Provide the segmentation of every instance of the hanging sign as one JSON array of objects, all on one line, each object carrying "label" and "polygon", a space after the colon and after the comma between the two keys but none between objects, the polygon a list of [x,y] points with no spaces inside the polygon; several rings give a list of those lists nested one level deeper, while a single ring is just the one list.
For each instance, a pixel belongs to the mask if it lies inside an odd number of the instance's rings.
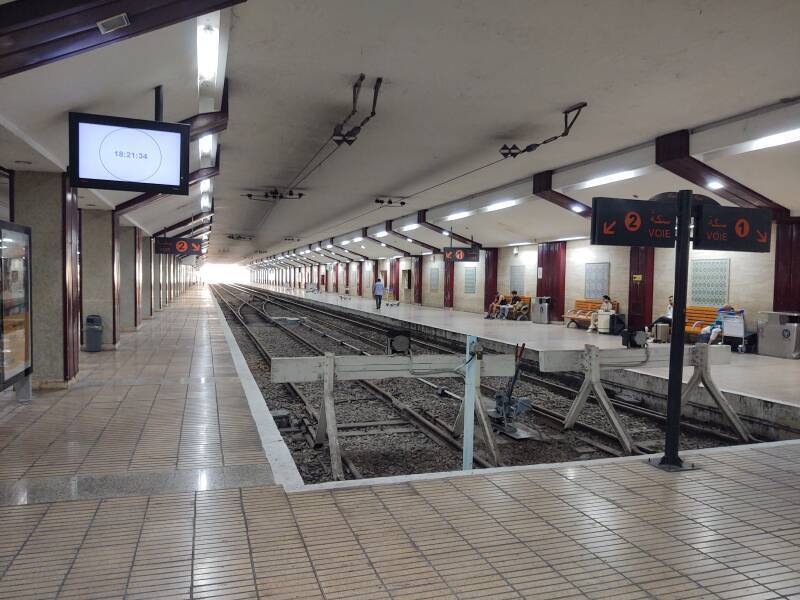
[{"label": "hanging sign", "polygon": [[693,248],[698,249],[755,252],[770,252],[772,212],[768,209],[751,209],[703,204],[699,208],[695,222],[693,241]]},{"label": "hanging sign", "polygon": [[448,262],[480,262],[480,248],[455,248],[451,247],[444,249],[444,260]]},{"label": "hanging sign", "polygon": [[673,247],[675,243],[675,229],[677,210],[675,203],[671,202],[637,200],[601,197],[594,197],[591,230],[591,243],[597,245]]},{"label": "hanging sign", "polygon": [[199,238],[156,238],[155,243],[155,249],[157,254],[190,255],[202,255],[202,244],[203,240]]}]

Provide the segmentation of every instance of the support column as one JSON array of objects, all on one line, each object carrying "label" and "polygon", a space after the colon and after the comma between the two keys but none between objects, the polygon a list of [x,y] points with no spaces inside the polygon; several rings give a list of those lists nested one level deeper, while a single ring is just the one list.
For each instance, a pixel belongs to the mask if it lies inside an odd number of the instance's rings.
[{"label": "support column", "polygon": [[114,350],[118,341],[118,330],[115,323],[119,315],[119,257],[114,215],[111,211],[95,210],[83,210],[81,222],[82,231],[81,240],[81,278],[83,301],[82,313],[85,319],[88,315],[100,315],[103,322],[103,349]]},{"label": "support column", "polygon": [[32,312],[31,327],[32,341],[33,379],[36,385],[66,384],[78,373],[80,326],[79,235],[79,217],[76,192],[68,188],[66,175],[62,173],[16,172],[14,182],[14,222],[32,228],[32,263],[31,278]]},{"label": "support column", "polygon": [[413,256],[413,288],[414,303],[420,305],[422,304],[422,289],[423,279],[422,275],[423,269],[423,256]]},{"label": "support column", "polygon": [[494,294],[498,292],[497,278],[498,272],[498,257],[499,253],[497,248],[484,248],[484,265],[485,269],[484,284],[484,311],[488,311],[494,297]]},{"label": "support column", "polygon": [[454,262],[450,261],[444,261],[444,298],[443,303],[445,308],[453,308],[454,302]]},{"label": "support column", "polygon": [[552,320],[561,320],[564,313],[565,295],[566,253],[566,242],[550,242],[539,244],[538,249],[538,266],[539,272],[536,296],[551,296],[550,314]]},{"label": "support column", "polygon": [[140,231],[137,227],[121,226],[120,231],[120,321],[121,331],[126,332],[134,331],[140,325],[141,281],[141,238]]},{"label": "support column", "polygon": [[162,289],[163,285],[163,269],[162,265],[163,261],[163,255],[157,254],[155,253],[153,244],[151,243],[152,260],[153,270],[152,297],[152,307],[154,312],[162,310],[163,306],[163,293]]},{"label": "support column", "polygon": [[143,319],[151,319],[153,315],[153,291],[154,277],[152,255],[152,237],[141,235],[141,269],[142,275],[141,279],[142,283],[141,292],[141,315]]}]

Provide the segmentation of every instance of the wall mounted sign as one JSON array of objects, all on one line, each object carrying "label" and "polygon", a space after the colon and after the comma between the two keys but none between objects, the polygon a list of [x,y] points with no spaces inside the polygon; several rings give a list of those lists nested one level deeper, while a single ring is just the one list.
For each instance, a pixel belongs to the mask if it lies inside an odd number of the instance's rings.
[{"label": "wall mounted sign", "polygon": [[202,255],[202,244],[203,240],[199,238],[155,238],[155,249],[157,254],[190,255]]},{"label": "wall mounted sign", "polygon": [[699,207],[694,228],[693,247],[699,249],[756,252],[770,252],[772,212],[768,209],[751,209],[703,204]]},{"label": "wall mounted sign", "polygon": [[444,248],[444,260],[450,262],[480,262],[480,248],[451,248]]},{"label": "wall mounted sign", "polygon": [[670,202],[636,200],[600,197],[594,197],[591,232],[591,243],[597,245],[674,247],[675,242],[675,228],[677,209],[674,203]]}]

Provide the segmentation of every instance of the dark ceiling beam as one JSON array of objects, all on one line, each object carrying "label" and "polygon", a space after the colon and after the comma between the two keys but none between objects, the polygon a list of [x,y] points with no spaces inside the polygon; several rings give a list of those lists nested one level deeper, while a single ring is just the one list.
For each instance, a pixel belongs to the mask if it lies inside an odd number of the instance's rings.
[{"label": "dark ceiling beam", "polygon": [[533,176],[533,194],[550,202],[560,207],[575,213],[586,218],[591,218],[592,214],[592,209],[578,200],[552,189],[552,182],[553,170],[538,173]]},{"label": "dark ceiling beam", "polygon": [[[121,216],[125,214],[145,207],[153,203],[169,196],[169,194],[151,193],[146,193],[135,197],[118,205],[114,210],[117,216]],[[195,185],[206,179],[214,177],[220,174],[221,145],[218,145],[215,157],[215,162],[213,166],[202,167],[194,171],[189,174],[189,186]]]},{"label": "dark ceiling beam", "polygon": [[[412,255],[410,253],[402,249],[384,242],[381,238],[374,238],[368,235],[367,229],[366,227],[362,229],[362,237],[371,241],[381,246],[384,246],[398,252],[407,257]],[[372,260],[377,260],[375,259],[369,259]]]},{"label": "dark ceiling beam", "polygon": [[405,233],[397,231],[393,229],[391,220],[387,220],[385,225],[386,231],[398,237],[402,237],[407,243],[412,243],[427,249],[435,253],[440,253],[442,252],[441,248],[438,248],[421,241],[414,239]]},{"label": "dark ceiling beam", "polygon": [[[740,207],[749,208],[767,208],[772,210],[774,220],[790,216],[789,209],[777,203],[690,155],[690,134],[688,130],[680,130],[656,138],[656,164],[696,185],[700,186]],[[708,186],[712,182],[719,182],[723,187],[715,189]]]},{"label": "dark ceiling beam", "polygon": [[[165,27],[240,3],[245,0],[18,0],[0,6],[0,78],[34,68]],[[125,12],[130,20],[130,25],[105,34],[100,33],[97,22]]]},{"label": "dark ceiling beam", "polygon": [[164,236],[169,232],[179,228],[187,227],[195,223],[199,223],[213,217],[214,212],[209,212],[207,213],[200,213],[182,220],[170,226],[166,227],[155,233],[152,237]]},{"label": "dark ceiling beam", "polygon": [[228,79],[226,78],[223,85],[222,100],[221,110],[217,111],[196,114],[192,117],[182,120],[181,123],[190,124],[190,141],[195,141],[204,135],[220,133],[227,128],[229,115],[228,110]]},{"label": "dark ceiling beam", "polygon": [[420,225],[432,231],[442,234],[446,234],[446,236],[463,244],[474,247],[482,248],[481,244],[457,233],[431,223],[427,222],[427,210],[423,209],[418,212],[417,220]]}]

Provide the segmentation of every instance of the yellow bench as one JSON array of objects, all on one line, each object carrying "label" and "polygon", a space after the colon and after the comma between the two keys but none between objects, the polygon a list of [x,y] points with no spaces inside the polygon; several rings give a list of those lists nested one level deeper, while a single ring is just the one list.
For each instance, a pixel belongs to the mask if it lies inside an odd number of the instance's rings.
[{"label": "yellow bench", "polygon": [[717,319],[718,311],[717,307],[697,306],[687,306],[686,311],[686,317],[685,332],[689,335],[698,335],[704,327],[710,325]]},{"label": "yellow bench", "polygon": [[[518,297],[522,303],[522,308],[510,312],[508,318],[514,320],[524,320],[529,319],[530,308],[532,301],[532,297],[523,295]],[[504,298],[511,306],[513,295],[505,295]]]},{"label": "yellow bench", "polygon": [[[588,327],[591,322],[591,317],[592,313],[598,311],[602,303],[602,299],[576,299],[574,308],[571,309],[562,317],[568,327],[573,323],[579,327],[583,326]],[[615,313],[619,312],[619,305],[618,301],[612,301],[612,306]]]}]

